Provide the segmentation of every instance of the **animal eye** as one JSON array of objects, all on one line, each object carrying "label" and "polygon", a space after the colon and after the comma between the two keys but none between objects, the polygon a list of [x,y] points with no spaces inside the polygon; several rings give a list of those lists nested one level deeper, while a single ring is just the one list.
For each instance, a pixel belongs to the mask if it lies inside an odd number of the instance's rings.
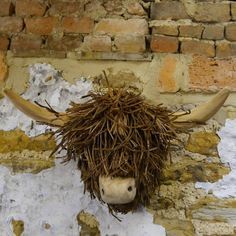
[{"label": "animal eye", "polygon": [[132,190],[132,186],[129,186],[128,189],[129,192],[133,191]]},{"label": "animal eye", "polygon": [[104,196],[104,189],[102,189],[102,193]]}]

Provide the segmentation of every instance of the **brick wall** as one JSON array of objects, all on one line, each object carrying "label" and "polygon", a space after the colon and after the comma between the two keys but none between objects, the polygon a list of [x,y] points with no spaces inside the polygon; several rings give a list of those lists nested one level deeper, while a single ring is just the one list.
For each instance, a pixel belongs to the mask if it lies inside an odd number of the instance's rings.
[{"label": "brick wall", "polygon": [[196,0],[184,1],[175,1],[163,0],[159,1],[149,0],[117,0],[111,1],[103,0],[0,0],[0,50],[13,52],[15,56],[57,57],[62,58],[69,57],[87,59],[149,60],[154,53],[168,53],[201,54],[211,57],[227,57],[236,55],[236,1],[211,0],[207,1]]}]

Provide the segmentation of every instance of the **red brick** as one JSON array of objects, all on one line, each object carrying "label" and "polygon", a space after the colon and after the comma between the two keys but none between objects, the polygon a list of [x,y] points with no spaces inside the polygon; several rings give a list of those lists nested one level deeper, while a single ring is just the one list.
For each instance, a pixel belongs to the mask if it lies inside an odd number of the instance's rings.
[{"label": "red brick", "polygon": [[116,46],[118,51],[125,53],[135,53],[144,52],[146,48],[145,37],[146,36],[136,35],[119,35],[115,37],[115,46]]},{"label": "red brick", "polygon": [[9,39],[7,37],[1,36],[0,37],[0,51],[6,51],[8,49],[9,43]]},{"label": "red brick", "polygon": [[203,90],[218,90],[225,87],[229,87],[231,90],[236,91],[236,68],[235,66],[236,62],[236,58],[226,59],[227,60],[218,59],[214,59],[208,58],[204,56],[194,56],[191,63],[189,67],[189,85],[192,90],[198,89]]},{"label": "red brick", "polygon": [[0,52],[0,84],[5,81],[8,75],[8,67],[6,63],[6,59],[4,53],[2,52]]},{"label": "red brick", "polygon": [[13,14],[14,12],[14,6],[10,0],[1,0],[0,7],[0,16],[9,16]]},{"label": "red brick", "polygon": [[82,43],[82,39],[80,37],[76,36],[69,36],[67,35],[60,39],[55,39],[51,37],[48,38],[47,44],[47,48],[51,49],[49,50],[64,51],[74,51],[74,50],[79,48],[80,47]]},{"label": "red brick", "polygon": [[43,16],[46,11],[47,7],[48,6],[41,1],[39,0],[16,0],[16,7],[15,12],[16,10],[16,15],[21,16]]},{"label": "red brick", "polygon": [[158,87],[159,87],[161,92],[176,92],[180,89],[179,88],[177,81],[175,79],[175,74],[177,67],[177,60],[173,55],[169,55],[165,57],[161,65],[161,66],[158,78]]},{"label": "red brick", "polygon": [[154,52],[163,53],[161,52],[168,53],[174,53],[178,51],[179,42],[177,38],[176,37],[164,36],[159,36],[155,35],[157,36],[152,36],[151,43],[151,50]]},{"label": "red brick", "polygon": [[84,3],[82,2],[68,2],[56,1],[51,7],[49,10],[49,14],[52,15],[72,16],[76,16],[82,14],[84,10]]},{"label": "red brick", "polygon": [[203,26],[201,25],[180,25],[179,30],[179,36],[184,37],[201,38],[201,37],[203,30]]},{"label": "red brick", "polygon": [[216,56],[220,58],[225,58],[233,56],[236,56],[236,44],[235,42],[233,43],[226,41],[218,41],[220,42],[216,42]]},{"label": "red brick", "polygon": [[181,52],[183,53],[190,54],[194,54],[205,55],[209,57],[214,57],[215,55],[215,47],[214,42],[201,40],[183,40],[181,43]]},{"label": "red brick", "polygon": [[86,51],[103,52],[107,52],[111,51],[111,38],[108,36],[89,36],[91,35],[87,36],[84,39],[83,49]]},{"label": "red brick", "polygon": [[34,50],[40,49],[42,44],[42,38],[40,36],[32,35],[20,35],[12,38],[11,46],[11,50],[16,51]]},{"label": "red brick", "polygon": [[17,33],[21,32],[23,29],[23,22],[22,18],[18,17],[17,17],[11,16],[13,17],[0,17],[0,33],[9,33],[7,34]]},{"label": "red brick", "polygon": [[25,19],[26,29],[27,33],[30,33],[38,35],[48,35],[52,34],[53,30],[55,29],[59,22],[57,18],[51,17],[36,17],[32,18],[27,18]]},{"label": "red brick", "polygon": [[227,25],[225,29],[225,35],[226,39],[230,40],[231,41],[236,41],[236,23],[232,23],[232,24]]},{"label": "red brick", "polygon": [[91,33],[94,27],[94,22],[91,18],[87,17],[80,18],[74,17],[64,17],[62,21],[62,25],[64,30],[64,32],[69,33]]},{"label": "red brick", "polygon": [[174,19],[172,20],[185,19],[190,18],[187,13],[186,11],[183,3],[176,1],[161,1],[163,2],[152,3],[151,8],[151,19],[154,20],[161,20]]},{"label": "red brick", "polygon": [[144,19],[131,19],[127,20],[121,19],[102,19],[95,27],[95,33],[102,34],[116,35],[121,34],[133,34],[144,35],[148,34],[148,24],[146,20]]}]

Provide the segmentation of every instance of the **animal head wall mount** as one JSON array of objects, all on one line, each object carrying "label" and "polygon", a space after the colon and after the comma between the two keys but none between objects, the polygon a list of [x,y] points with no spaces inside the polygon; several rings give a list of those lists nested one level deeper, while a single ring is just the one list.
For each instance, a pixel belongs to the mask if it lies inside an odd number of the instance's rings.
[{"label": "animal head wall mount", "polygon": [[4,93],[18,109],[36,121],[58,128],[54,135],[61,138],[56,150],[64,149],[68,152],[65,161],[73,159],[77,161],[86,190],[90,192],[91,197],[96,197],[101,201],[106,203],[111,211],[126,213],[137,208],[141,204],[148,204],[150,197],[154,190],[159,184],[160,176],[168,153],[171,140],[176,139],[176,131],[182,128],[189,128],[198,124],[202,124],[213,116],[220,108],[223,105],[229,94],[228,89],[223,89],[209,101],[197,107],[189,112],[173,112],[169,110],[161,105],[154,106],[147,103],[143,97],[136,90],[129,90],[122,88],[110,88],[104,91],[92,92],[87,96],[90,100],[82,104],[78,104],[72,103],[70,107],[63,113],[56,112],[50,107],[44,107],[27,101],[11,90],[5,89]]}]

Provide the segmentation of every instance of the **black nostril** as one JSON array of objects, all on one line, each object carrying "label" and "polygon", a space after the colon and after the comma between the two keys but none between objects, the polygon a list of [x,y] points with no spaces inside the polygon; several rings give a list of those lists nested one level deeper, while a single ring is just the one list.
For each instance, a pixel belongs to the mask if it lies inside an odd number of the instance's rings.
[{"label": "black nostril", "polygon": [[130,185],[128,188],[129,193],[130,192],[132,191],[132,187]]},{"label": "black nostril", "polygon": [[104,189],[102,189],[102,195],[104,195]]}]

